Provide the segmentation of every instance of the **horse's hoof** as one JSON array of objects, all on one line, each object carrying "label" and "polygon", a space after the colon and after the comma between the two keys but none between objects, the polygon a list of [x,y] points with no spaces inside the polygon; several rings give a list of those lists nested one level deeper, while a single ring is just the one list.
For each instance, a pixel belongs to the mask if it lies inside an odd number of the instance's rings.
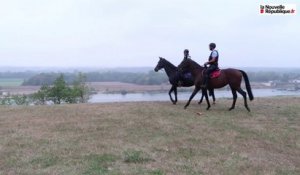
[{"label": "horse's hoof", "polygon": [[199,106],[202,102],[198,102]]},{"label": "horse's hoof", "polygon": [[235,108],[229,108],[228,110],[230,111],[234,109]]},{"label": "horse's hoof", "polygon": [[207,107],[206,110],[209,110],[210,108],[211,107]]},{"label": "horse's hoof", "polygon": [[176,102],[173,102],[173,105],[176,105]]},{"label": "horse's hoof", "polygon": [[187,106],[184,106],[185,111],[187,108]]},{"label": "horse's hoof", "polygon": [[213,106],[214,105],[217,103],[213,102]]}]

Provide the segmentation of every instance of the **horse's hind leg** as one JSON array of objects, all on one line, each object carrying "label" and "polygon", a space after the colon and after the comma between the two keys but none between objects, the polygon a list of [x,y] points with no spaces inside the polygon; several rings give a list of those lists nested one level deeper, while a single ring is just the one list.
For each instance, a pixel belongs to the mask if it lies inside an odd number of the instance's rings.
[{"label": "horse's hind leg", "polygon": [[216,99],[215,98],[214,89],[211,89],[211,92],[210,92],[212,96],[213,100],[213,105],[217,104],[215,103]]},{"label": "horse's hind leg", "polygon": [[244,105],[246,109],[250,112],[250,110],[247,103],[247,93],[240,88],[237,90],[243,97],[244,99]]},{"label": "horse's hind leg", "polygon": [[[209,91],[209,96],[212,96],[213,100],[213,104],[215,104],[215,99],[214,90],[212,89],[210,90]],[[205,95],[204,96],[204,92],[202,92],[202,95],[200,101],[199,100],[198,104],[201,104]]]},{"label": "horse's hind leg", "polygon": [[236,90],[230,89],[232,90],[233,98],[233,102],[231,108],[229,108],[229,111],[235,108],[236,100],[237,98],[237,94]]},{"label": "horse's hind leg", "polygon": [[196,87],[195,88],[189,99],[187,103],[184,107],[184,109],[188,108],[186,107],[189,106],[190,103],[193,98],[197,93],[200,89]]},{"label": "horse's hind leg", "polygon": [[173,91],[175,87],[173,84],[171,88],[169,91],[169,95],[170,99],[173,104],[177,104],[176,103],[173,99],[171,94]]},{"label": "horse's hind leg", "polygon": [[202,93],[201,98],[199,102],[197,103],[200,104],[201,104],[203,100],[204,95],[202,91]]},{"label": "horse's hind leg", "polygon": [[202,89],[202,94],[204,94],[207,104],[208,105],[206,109],[207,109],[208,111],[211,106],[209,100],[208,94],[207,93],[207,89]]}]

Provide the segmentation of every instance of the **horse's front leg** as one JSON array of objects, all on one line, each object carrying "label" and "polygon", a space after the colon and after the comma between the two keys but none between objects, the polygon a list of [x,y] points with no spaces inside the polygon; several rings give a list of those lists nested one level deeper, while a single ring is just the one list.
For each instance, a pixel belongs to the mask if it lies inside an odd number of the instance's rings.
[{"label": "horse's front leg", "polygon": [[178,100],[177,99],[177,86],[174,86],[174,90],[175,98],[175,104],[176,104]]},{"label": "horse's front leg", "polygon": [[172,85],[171,89],[170,89],[168,94],[169,94],[170,99],[173,104],[177,104],[176,103],[173,99],[171,94],[174,90],[174,87],[176,86]]},{"label": "horse's front leg", "polygon": [[187,103],[184,107],[185,110],[189,105],[194,96],[195,96],[200,89],[201,88],[196,87],[195,88],[189,99]]}]

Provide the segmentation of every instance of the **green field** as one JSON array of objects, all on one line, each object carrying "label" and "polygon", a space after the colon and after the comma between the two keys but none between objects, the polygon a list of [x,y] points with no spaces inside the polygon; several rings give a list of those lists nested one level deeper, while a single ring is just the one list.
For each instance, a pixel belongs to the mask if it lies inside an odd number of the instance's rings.
[{"label": "green field", "polygon": [[[29,174],[56,174],[115,175],[119,174],[136,175],[142,174],[157,175],[168,174],[172,175],[225,174],[231,175],[264,174],[280,174],[293,175],[300,174],[300,98],[286,97],[278,97],[274,98],[258,98],[249,104],[253,112],[247,113],[239,99],[235,110],[228,112],[227,108],[231,105],[231,100],[219,99],[209,112],[204,110],[205,106],[199,106],[194,101],[187,110],[183,110],[183,102],[176,106],[166,102],[113,103],[107,104],[88,104],[49,106],[0,106],[0,174]],[[196,115],[200,111],[202,115]]]},{"label": "green field", "polygon": [[8,78],[0,78],[0,86],[19,86],[23,83],[23,79]]}]

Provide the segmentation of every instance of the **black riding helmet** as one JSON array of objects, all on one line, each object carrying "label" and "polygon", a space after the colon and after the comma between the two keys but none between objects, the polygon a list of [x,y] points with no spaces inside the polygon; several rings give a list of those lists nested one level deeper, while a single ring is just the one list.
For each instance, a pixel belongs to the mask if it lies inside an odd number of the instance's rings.
[{"label": "black riding helmet", "polygon": [[185,53],[189,54],[189,50],[187,49],[184,50],[184,55]]},{"label": "black riding helmet", "polygon": [[210,43],[209,46],[210,48],[215,49],[216,48],[216,44],[214,43]]},{"label": "black riding helmet", "polygon": [[190,58],[189,57],[189,51],[190,50],[186,49],[184,51],[184,59]]}]

